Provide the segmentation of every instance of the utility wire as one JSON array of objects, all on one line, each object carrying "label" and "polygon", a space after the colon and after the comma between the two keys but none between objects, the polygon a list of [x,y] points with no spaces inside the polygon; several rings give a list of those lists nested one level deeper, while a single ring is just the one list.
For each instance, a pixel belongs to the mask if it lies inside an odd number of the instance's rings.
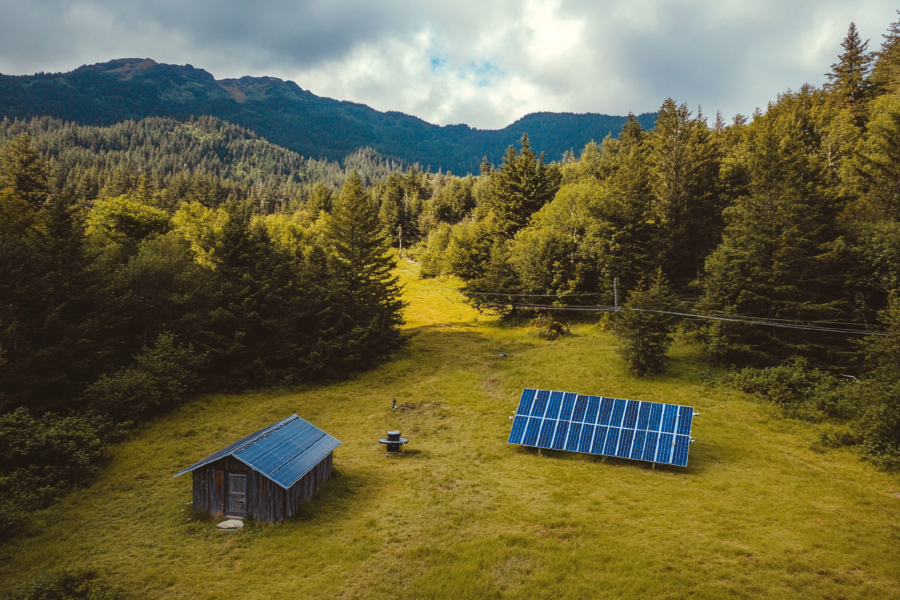
[{"label": "utility wire", "polygon": [[521,297],[556,297],[563,298],[577,296],[592,296],[603,295],[600,293],[575,293],[562,295],[556,294],[521,294],[501,293],[477,292],[452,288],[439,288],[455,291],[467,295],[492,296]]},{"label": "utility wire", "polygon": [[759,318],[745,319],[747,318],[726,317],[650,309],[642,309],[608,306],[569,306],[535,305],[495,304],[490,304],[486,306],[544,310],[570,310],[578,312],[616,312],[620,311],[643,312],[672,315],[689,318],[732,322],[808,331],[813,331],[884,337],[889,336],[887,332],[866,331],[836,328],[832,328],[777,322],[754,320]]},{"label": "utility wire", "polygon": [[[520,294],[477,292],[454,288],[438,288],[455,291],[464,295],[523,297],[556,297],[562,299],[577,296],[587,296],[602,295],[602,293],[575,293],[562,295],[556,294]],[[825,320],[780,319],[776,318],[762,317],[742,316],[741,319],[748,319],[768,321],[777,321],[789,323],[812,323],[855,326],[860,327],[868,327],[869,324],[853,322],[841,322]],[[710,311],[711,315],[717,315],[730,316],[719,311]],[[575,310],[586,307],[579,307],[576,305],[568,305],[565,309],[569,308]]]}]

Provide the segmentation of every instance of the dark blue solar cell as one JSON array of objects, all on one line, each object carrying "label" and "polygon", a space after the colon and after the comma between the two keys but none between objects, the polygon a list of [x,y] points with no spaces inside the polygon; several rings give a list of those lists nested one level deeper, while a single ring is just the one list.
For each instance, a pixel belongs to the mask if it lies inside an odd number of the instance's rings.
[{"label": "dark blue solar cell", "polygon": [[582,429],[578,447],[578,452],[591,453],[591,446],[595,430],[595,426],[591,425],[584,425]]},{"label": "dark blue solar cell", "polygon": [[638,460],[641,460],[643,456],[643,449],[647,432],[642,430],[636,430],[631,452],[630,458]]},{"label": "dark blue solar cell", "polygon": [[302,419],[298,418],[277,429],[272,431],[251,445],[233,454],[245,463],[252,464],[268,454],[289,440],[295,435],[306,430],[315,429],[311,424]]},{"label": "dark blue solar cell", "polygon": [[643,460],[648,461],[655,461],[656,455],[658,437],[658,433],[647,431],[643,454]]},{"label": "dark blue solar cell", "polygon": [[605,443],[603,447],[603,454],[613,456],[615,455],[618,445],[618,441],[621,430],[615,427],[610,427],[606,437]]},{"label": "dark blue solar cell", "polygon": [[519,444],[522,442],[527,424],[528,418],[521,416],[516,416],[514,420],[508,443],[515,444]]},{"label": "dark blue solar cell", "polygon": [[305,451],[326,434],[317,428],[311,426],[295,435],[292,439],[287,440],[278,448],[254,461],[248,461],[243,452],[237,453],[235,457],[250,465],[257,470],[264,474],[269,475]]},{"label": "dark blue solar cell", "polygon": [[661,433],[659,437],[657,457],[656,458],[656,462],[666,464],[671,464],[673,445],[673,434]]},{"label": "dark blue solar cell", "polygon": [[642,402],[640,407],[638,420],[636,425],[636,429],[640,430],[644,430],[648,429],[649,422],[651,409],[651,403],[647,402]]},{"label": "dark blue solar cell", "polygon": [[606,437],[607,437],[609,428],[605,426],[596,426],[596,428],[592,444],[591,443],[590,453],[595,454],[603,454],[603,450]]},{"label": "dark blue solar cell", "polygon": [[598,423],[602,425],[609,425],[612,412],[615,404],[614,399],[604,397],[601,402]]},{"label": "dark blue solar cell", "polygon": [[536,446],[541,426],[543,420],[539,418],[533,417],[529,419],[524,438],[522,444],[529,446]]},{"label": "dark blue solar cell", "polygon": [[621,427],[627,401],[620,399],[615,399],[612,414],[608,425],[616,427]]},{"label": "dark blue solar cell", "polygon": [[581,423],[583,422],[589,398],[588,396],[578,395],[574,406],[572,418],[573,422]]},{"label": "dark blue solar cell", "polygon": [[636,424],[639,406],[639,401],[634,401],[632,400],[627,402],[622,426],[623,428],[634,429]]},{"label": "dark blue solar cell", "polygon": [[569,421],[557,421],[556,426],[556,435],[553,436],[553,450],[565,450],[566,444],[566,437],[569,433]]},{"label": "dark blue solar cell", "polygon": [[634,429],[622,429],[621,432],[617,451],[616,452],[616,456],[625,458],[629,458],[631,452],[631,448],[634,436]]},{"label": "dark blue solar cell", "polygon": [[551,419],[544,419],[538,439],[537,446],[543,448],[550,448],[552,444],[555,430],[556,421]]},{"label": "dark blue solar cell", "polygon": [[663,409],[663,404],[659,403],[652,403],[650,416],[647,428],[650,431],[659,431]]},{"label": "dark blue solar cell", "polygon": [[565,446],[567,434],[568,434],[570,422],[561,420],[557,424],[556,431],[553,442],[552,448],[556,450],[563,450]]},{"label": "dark blue solar cell", "polygon": [[565,450],[570,451],[577,451],[582,427],[582,423],[571,423],[569,433],[567,438]]},{"label": "dark blue solar cell", "polygon": [[691,425],[694,407],[681,406],[679,410],[679,416],[678,420],[677,433],[681,435],[689,435],[691,431]]},{"label": "dark blue solar cell", "polygon": [[571,420],[572,414],[573,409],[576,398],[576,394],[572,393],[566,393],[563,398],[561,410],[559,415],[559,419],[564,420]]},{"label": "dark blue solar cell", "polygon": [[544,416],[545,419],[557,419],[558,417],[564,393],[562,392],[551,392],[550,398],[546,412]]},{"label": "dark blue solar cell", "polygon": [[519,405],[516,411],[516,415],[524,415],[526,416],[530,414],[531,406],[537,390],[525,388],[523,391],[521,396]]},{"label": "dark blue solar cell", "polygon": [[530,416],[535,417],[543,417],[545,412],[550,393],[548,390],[537,390],[536,397],[533,403]]},{"label": "dark blue solar cell", "polygon": [[326,434],[301,454],[275,471],[271,477],[273,481],[287,489],[300,479],[336,448],[340,445],[339,441]]},{"label": "dark blue solar cell", "polygon": [[665,407],[661,427],[661,431],[667,433],[673,433],[675,429],[675,422],[679,406],[673,405],[664,405]]},{"label": "dark blue solar cell", "polygon": [[684,467],[687,465],[689,445],[690,445],[690,438],[686,435],[677,435],[675,441],[674,451],[672,460],[672,464]]},{"label": "dark blue solar cell", "polygon": [[585,416],[584,422],[590,424],[596,424],[597,420],[598,412],[601,398],[593,396],[592,395],[589,399],[588,405]]}]

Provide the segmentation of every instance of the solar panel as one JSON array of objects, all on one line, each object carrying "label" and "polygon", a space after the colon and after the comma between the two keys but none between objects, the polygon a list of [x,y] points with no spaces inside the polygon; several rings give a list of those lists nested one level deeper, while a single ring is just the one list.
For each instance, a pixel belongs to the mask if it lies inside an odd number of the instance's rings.
[{"label": "solar panel", "polygon": [[540,390],[526,388],[522,393],[507,443],[534,447],[617,457],[687,467],[694,408],[687,406],[575,394],[567,392]]}]

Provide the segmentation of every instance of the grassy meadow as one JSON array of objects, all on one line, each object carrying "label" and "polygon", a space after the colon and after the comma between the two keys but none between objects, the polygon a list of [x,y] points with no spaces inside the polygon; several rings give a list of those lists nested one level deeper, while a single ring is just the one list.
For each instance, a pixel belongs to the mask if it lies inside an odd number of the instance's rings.
[{"label": "grassy meadow", "polygon": [[[900,479],[877,471],[847,451],[815,452],[816,426],[780,417],[776,408],[737,392],[704,386],[701,374],[705,368],[694,348],[676,345],[669,375],[643,380],[629,377],[615,353],[615,340],[594,325],[576,325],[570,338],[546,342],[526,328],[506,327],[460,303],[451,281],[418,281],[413,264],[401,262],[398,268],[406,287],[408,346],[386,365],[342,383],[238,395],[203,396],[139,431],[115,448],[113,459],[91,486],[74,491],[57,505],[36,515],[33,533],[0,546],[0,591],[34,580],[42,570],[82,566],[98,568],[135,598],[553,599],[640,598],[900,598]],[[240,437],[295,412],[344,442],[335,454],[336,475],[297,518],[274,525],[251,523],[238,532],[218,532],[214,520],[195,520],[190,509],[191,477],[171,478],[177,471]],[[560,452],[538,452],[505,444],[522,387],[538,387],[696,406],[694,440],[687,469]],[[390,428],[411,439],[402,456],[385,458],[378,440]],[[392,397],[402,408],[391,410]]]}]

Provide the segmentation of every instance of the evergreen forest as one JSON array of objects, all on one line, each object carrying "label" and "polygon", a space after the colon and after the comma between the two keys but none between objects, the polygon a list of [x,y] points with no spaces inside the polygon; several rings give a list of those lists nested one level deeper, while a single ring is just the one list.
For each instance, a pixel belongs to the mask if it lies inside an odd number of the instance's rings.
[{"label": "evergreen forest", "polygon": [[[90,480],[116,442],[200,392],[230,392],[338,381],[389,360],[408,340],[401,333],[405,305],[394,269],[399,261],[414,263],[422,279],[458,277],[470,305],[511,325],[536,316],[564,336],[567,322],[592,320],[616,333],[623,358],[635,378],[665,374],[674,339],[699,347],[716,383],[763,395],[798,419],[832,424],[821,445],[852,448],[881,470],[900,470],[900,21],[871,49],[852,23],[824,86],[788,90],[750,116],[711,116],[667,98],[652,119],[630,115],[616,132],[565,152],[529,131],[495,158],[478,143],[447,161],[456,168],[480,154],[480,169],[463,177],[434,167],[426,153],[404,155],[387,142],[296,153],[284,139],[212,111],[198,116],[102,113],[91,118],[47,105],[31,117],[0,122],[0,492],[0,529],[8,536],[23,526],[29,512],[48,506],[74,485]],[[59,76],[41,75],[14,86],[50,85]],[[86,68],[78,77],[108,83],[110,75]]]}]

